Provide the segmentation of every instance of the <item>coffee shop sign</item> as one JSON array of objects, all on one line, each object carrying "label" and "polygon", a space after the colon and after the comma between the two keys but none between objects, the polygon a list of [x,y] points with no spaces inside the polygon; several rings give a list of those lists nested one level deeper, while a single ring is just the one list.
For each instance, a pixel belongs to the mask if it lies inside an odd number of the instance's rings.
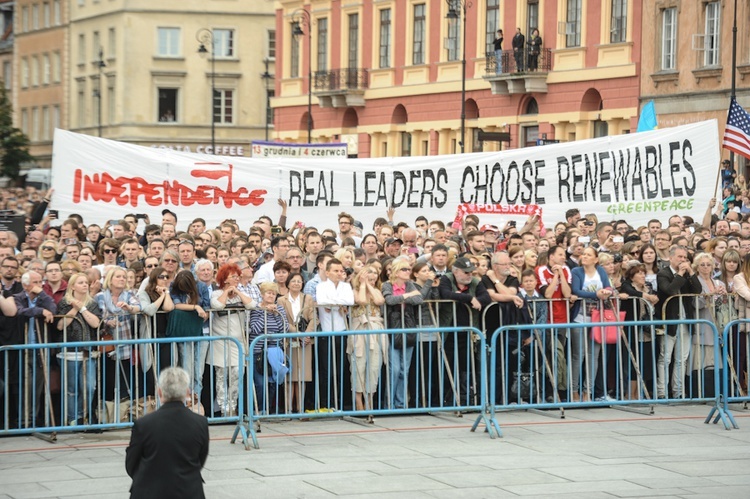
[{"label": "coffee shop sign", "polygon": [[215,146],[215,150],[210,144],[204,145],[198,145],[193,149],[190,145],[172,144],[152,144],[150,147],[160,149],[167,149],[175,151],[186,152],[190,153],[195,152],[201,154],[229,156],[245,156],[244,146],[239,146],[219,145]]}]

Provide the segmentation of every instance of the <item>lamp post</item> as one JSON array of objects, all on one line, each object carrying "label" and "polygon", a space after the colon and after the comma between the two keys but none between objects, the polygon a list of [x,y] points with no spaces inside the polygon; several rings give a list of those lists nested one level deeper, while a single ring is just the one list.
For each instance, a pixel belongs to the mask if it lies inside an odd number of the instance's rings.
[{"label": "lamp post", "polygon": [[269,64],[269,59],[264,57],[265,70],[260,77],[265,81],[266,104],[265,134],[265,140],[268,141],[269,139],[269,129],[270,107],[270,98],[268,90],[269,90],[268,86],[269,82],[273,77],[269,72],[268,68]]},{"label": "lamp post", "polygon": [[298,8],[292,14],[292,35],[296,38],[306,34],[302,27],[305,26],[307,31],[308,53],[308,79],[307,132],[307,142],[311,143],[312,119],[312,80],[311,37],[311,27],[312,21],[310,12],[303,8]]},{"label": "lamp post", "polygon": [[457,20],[460,16],[462,20],[462,69],[461,74],[462,78],[461,95],[460,135],[459,144],[461,153],[465,152],[465,123],[466,115],[465,111],[466,89],[466,16],[467,8],[473,5],[467,0],[446,0],[449,10],[446,16],[448,20]]},{"label": "lamp post", "polygon": [[[732,33],[732,71],[730,104],[736,97],[736,84],[737,62],[737,0],[734,0],[734,9]],[[734,170],[734,151],[730,151],[730,165]]]},{"label": "lamp post", "polygon": [[[200,44],[198,52],[202,57],[209,55],[211,62],[211,95],[209,113],[211,124],[211,154],[216,154],[215,139],[214,98],[215,100],[215,41],[212,30],[206,28],[202,28],[197,31],[196,38]],[[207,46],[210,45],[211,49],[210,56]]]},{"label": "lamp post", "polygon": [[94,91],[94,95],[97,99],[98,103],[97,115],[98,131],[98,137],[102,137],[102,86],[103,68],[107,66],[103,59],[103,50],[100,46],[99,53],[99,59],[96,63],[98,71],[98,88]]}]

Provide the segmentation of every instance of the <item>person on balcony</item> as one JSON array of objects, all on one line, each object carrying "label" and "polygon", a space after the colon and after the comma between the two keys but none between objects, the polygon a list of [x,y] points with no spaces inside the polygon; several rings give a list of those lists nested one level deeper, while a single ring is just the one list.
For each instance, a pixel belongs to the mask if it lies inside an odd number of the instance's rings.
[{"label": "person on balcony", "polygon": [[496,37],[493,41],[494,50],[495,54],[496,70],[496,74],[503,74],[502,49],[502,43],[504,38],[502,29],[498,29],[497,32]]},{"label": "person on balcony", "polygon": [[539,35],[539,31],[536,27],[532,31],[532,35],[528,42],[528,71],[536,71],[538,67],[538,60],[542,45],[542,39]]},{"label": "person on balcony", "polygon": [[521,28],[517,28],[516,34],[514,36],[512,40],[512,45],[516,66],[516,72],[522,72],[524,69],[524,54],[525,36],[521,32]]}]

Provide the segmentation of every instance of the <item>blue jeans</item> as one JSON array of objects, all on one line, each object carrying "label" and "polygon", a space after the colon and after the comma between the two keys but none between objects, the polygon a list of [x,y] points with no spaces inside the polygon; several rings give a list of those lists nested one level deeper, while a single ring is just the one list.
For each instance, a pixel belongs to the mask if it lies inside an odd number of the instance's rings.
[{"label": "blue jeans", "polygon": [[[69,423],[83,418],[84,414],[84,388],[86,391],[86,401],[87,407],[92,408],[97,406],[93,399],[96,383],[97,372],[95,359],[88,357],[84,361],[70,360],[65,360],[65,369],[63,374],[66,393],[66,422]],[[84,381],[84,362],[85,364],[86,378]]]},{"label": "blue jeans", "polygon": [[505,71],[503,71],[502,57],[503,51],[501,50],[495,50],[496,68],[496,74],[501,74]]},{"label": "blue jeans", "polygon": [[404,346],[401,348],[392,348],[390,352],[390,357],[389,361],[391,376],[391,395],[392,407],[396,409],[401,409],[406,407],[406,390],[410,365],[414,349],[414,346]]},{"label": "blue jeans", "polygon": [[188,372],[191,379],[190,387],[193,393],[200,397],[202,389],[202,378],[204,370],[204,365],[208,344],[205,342],[186,342],[178,344],[180,362],[183,368]]}]

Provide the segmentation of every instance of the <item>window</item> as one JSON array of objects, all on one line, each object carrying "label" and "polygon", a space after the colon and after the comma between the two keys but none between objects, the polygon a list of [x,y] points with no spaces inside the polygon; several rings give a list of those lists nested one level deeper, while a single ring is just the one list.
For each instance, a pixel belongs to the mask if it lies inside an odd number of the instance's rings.
[{"label": "window", "polygon": [[350,14],[348,17],[349,32],[348,47],[348,68],[352,69],[358,67],[358,51],[359,29],[359,18],[358,14]]},{"label": "window", "polygon": [[661,55],[661,70],[671,70],[675,69],[677,44],[677,11],[676,6],[662,10],[662,15]]},{"label": "window", "polygon": [[43,66],[42,71],[42,84],[47,85],[51,82],[51,71],[50,58],[48,54],[44,54],[42,61]]},{"label": "window", "polygon": [[48,141],[51,139],[50,126],[50,114],[48,106],[42,106],[42,134],[41,139],[44,141]]},{"label": "window", "polygon": [[29,64],[27,58],[23,58],[21,62],[21,88],[27,88],[29,85]]},{"label": "window", "polygon": [[[446,61],[457,61],[459,58],[458,54],[459,52],[459,18],[450,18],[447,20],[448,24],[448,30],[445,42],[446,56]],[[460,12],[460,7],[455,0],[450,8],[456,9],[456,11]]]},{"label": "window", "polygon": [[39,61],[37,57],[33,56],[31,60],[31,86],[39,86]]},{"label": "window", "polygon": [[[269,126],[274,126],[274,107],[268,106],[266,112],[266,121]],[[271,89],[267,89],[267,96],[269,103],[275,96],[275,90]]]},{"label": "window", "polygon": [[612,0],[611,6],[612,6],[611,24],[610,31],[610,43],[621,43],[626,41],[627,23],[627,8],[628,10],[627,0]]},{"label": "window", "polygon": [[50,3],[46,2],[44,3],[43,4],[43,26],[46,28],[50,27],[51,19]]},{"label": "window", "polygon": [[567,13],[564,33],[566,37],[566,47],[579,47],[581,44],[581,22],[582,0],[567,0]]},{"label": "window", "polygon": [[31,116],[31,141],[38,141],[40,137],[40,129],[39,108],[33,106]]},{"label": "window", "polygon": [[100,36],[99,31],[94,31],[92,34],[92,61],[98,61],[100,56],[101,44]]},{"label": "window", "polygon": [[176,57],[180,56],[180,28],[173,28],[159,27],[157,30],[157,54],[161,57]]},{"label": "window", "polygon": [[494,41],[496,33],[499,28],[499,0],[486,0],[486,12],[485,35],[485,40],[486,44],[485,49],[485,53],[494,53]]},{"label": "window", "polygon": [[523,134],[523,147],[529,147],[536,146],[539,138],[539,126],[528,126],[522,128]]},{"label": "window", "polygon": [[112,76],[107,78],[107,86],[108,108],[108,124],[113,125],[115,122],[116,101],[115,98],[116,97],[115,90],[115,78]]},{"label": "window", "polygon": [[704,66],[714,66],[719,65],[719,52],[720,34],[719,30],[720,24],[720,6],[718,1],[705,3],[705,31],[703,47],[704,51]]},{"label": "window", "polygon": [[39,13],[39,5],[37,4],[33,4],[32,7],[32,29],[37,30],[35,29],[39,29],[40,24]]},{"label": "window", "polygon": [[228,29],[213,29],[213,55],[216,57],[222,57],[226,58],[234,56],[234,30]]},{"label": "window", "polygon": [[85,126],[86,122],[86,110],[85,87],[85,81],[77,81],[77,126],[80,128]]},{"label": "window", "polygon": [[233,90],[225,89],[219,89],[214,91],[213,96],[213,122],[221,124],[233,124]]},{"label": "window", "polygon": [[411,146],[412,138],[410,133],[406,132],[401,132],[401,157],[411,157]]},{"label": "window", "polygon": [[178,108],[177,104],[178,96],[178,89],[170,88],[158,88],[158,121],[163,122],[174,122],[178,120]]},{"label": "window", "polygon": [[609,135],[608,128],[608,124],[606,121],[598,120],[593,121],[594,129],[594,138],[605,137]]},{"label": "window", "polygon": [[60,107],[59,105],[55,105],[54,107],[53,105],[52,116],[52,129],[53,133],[56,128],[60,128]]},{"label": "window", "polygon": [[418,4],[414,6],[413,33],[413,42],[412,65],[419,65],[425,63],[425,38],[426,20],[425,13],[426,9],[425,4]]},{"label": "window", "polygon": [[52,55],[52,83],[59,83],[61,80],[61,59],[60,52],[54,52]]},{"label": "window", "polygon": [[78,64],[84,64],[85,62],[85,53],[86,49],[85,44],[85,35],[83,34],[79,34],[78,41]]},{"label": "window", "polygon": [[380,38],[379,43],[379,68],[389,68],[391,65],[390,61],[391,19],[391,9],[382,9],[380,12],[380,27],[379,34]]},{"label": "window", "polygon": [[29,30],[29,17],[28,6],[23,6],[21,10],[21,22],[22,32],[28,32]]},{"label": "window", "polygon": [[268,59],[275,59],[276,53],[276,30],[268,30]]},{"label": "window", "polygon": [[12,65],[11,61],[3,61],[3,79],[4,85],[6,90],[10,90],[12,87]]},{"label": "window", "polygon": [[115,59],[116,49],[116,31],[113,27],[108,29],[107,57],[111,59]]},{"label": "window", "polygon": [[317,71],[327,71],[327,47],[328,31],[327,18],[321,18],[316,21],[318,26],[317,33]]},{"label": "window", "polygon": [[24,134],[28,136],[29,129],[28,124],[28,110],[25,108],[21,110],[21,130]]},{"label": "window", "polygon": [[300,48],[300,36],[292,36],[291,40],[290,61],[290,77],[295,78],[299,77]]},{"label": "window", "polygon": [[62,22],[61,0],[54,0],[53,7],[54,24],[57,26],[61,24]]},{"label": "window", "polygon": [[539,0],[527,0],[527,37],[531,37],[530,36],[534,29],[539,29]]}]

